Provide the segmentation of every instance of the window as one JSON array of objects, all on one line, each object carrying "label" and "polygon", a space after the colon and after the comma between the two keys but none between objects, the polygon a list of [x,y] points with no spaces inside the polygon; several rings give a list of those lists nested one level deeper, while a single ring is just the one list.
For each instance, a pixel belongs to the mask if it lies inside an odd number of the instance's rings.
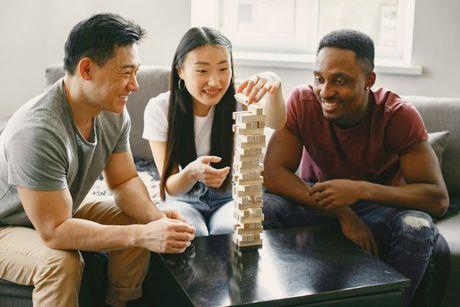
[{"label": "window", "polygon": [[312,63],[314,58],[318,42],[328,32],[338,29],[355,29],[366,33],[373,38],[376,50],[376,66],[386,66],[409,67],[405,72],[417,74],[421,72],[421,67],[411,67],[413,25],[415,6],[415,0],[276,0],[192,0],[192,26],[211,26],[221,31],[231,40],[234,47],[234,58],[241,63],[246,62],[251,65],[268,65],[267,61],[273,66],[298,67],[299,63]]}]

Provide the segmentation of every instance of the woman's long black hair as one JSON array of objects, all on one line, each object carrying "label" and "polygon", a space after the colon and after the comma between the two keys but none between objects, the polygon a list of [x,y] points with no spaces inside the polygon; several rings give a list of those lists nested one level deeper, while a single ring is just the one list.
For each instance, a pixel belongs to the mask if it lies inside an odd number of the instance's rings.
[{"label": "woman's long black hair", "polygon": [[[227,49],[230,55],[232,75],[229,87],[224,95],[215,107],[211,136],[211,148],[210,155],[222,157],[221,161],[212,165],[213,167],[220,168],[231,166],[233,153],[233,135],[232,126],[233,122],[232,115],[236,108],[236,103],[234,98],[235,90],[234,86],[232,48],[230,41],[217,30],[207,27],[195,27],[190,29],[184,34],[176,50],[171,69],[170,84],[170,99],[169,104],[167,141],[164,165],[160,181],[160,197],[165,200],[165,184],[167,179],[172,173],[176,166],[184,167],[197,158],[194,131],[194,119],[192,97],[185,87],[182,90],[178,88],[179,76],[177,71],[183,63],[188,52],[205,45],[218,46]],[[225,190],[230,182],[232,176],[228,176],[219,190]]]}]

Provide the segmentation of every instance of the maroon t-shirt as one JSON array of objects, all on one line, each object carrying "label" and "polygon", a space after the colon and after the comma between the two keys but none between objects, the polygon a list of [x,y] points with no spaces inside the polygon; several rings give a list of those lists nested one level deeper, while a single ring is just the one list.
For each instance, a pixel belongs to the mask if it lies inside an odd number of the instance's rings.
[{"label": "maroon t-shirt", "polygon": [[423,121],[414,106],[403,100],[394,93],[381,89],[369,93],[370,114],[355,127],[347,129],[341,129],[324,118],[321,106],[310,86],[298,86],[292,91],[288,100],[287,122],[286,127],[300,138],[304,146],[301,168],[301,176],[305,181],[318,182],[333,179],[342,179],[363,180],[375,183],[395,186],[404,183],[399,163],[399,156],[415,144],[427,139],[427,134]]}]

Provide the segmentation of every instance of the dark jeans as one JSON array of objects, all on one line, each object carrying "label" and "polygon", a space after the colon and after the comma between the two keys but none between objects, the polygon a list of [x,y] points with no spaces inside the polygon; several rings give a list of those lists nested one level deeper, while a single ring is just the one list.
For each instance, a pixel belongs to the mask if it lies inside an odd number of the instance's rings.
[{"label": "dark jeans", "polygon": [[[406,294],[405,301],[406,306],[410,303],[426,269],[436,241],[438,233],[430,215],[420,211],[410,210],[399,210],[394,208],[381,206],[371,202],[358,202],[351,207],[356,214],[368,225],[378,245],[380,257],[388,264],[410,279],[411,285]],[[279,195],[264,193],[264,202],[263,211],[265,218],[264,225],[265,229],[311,225],[328,224],[334,227],[341,227],[337,219],[315,213],[305,207],[294,204]]]}]

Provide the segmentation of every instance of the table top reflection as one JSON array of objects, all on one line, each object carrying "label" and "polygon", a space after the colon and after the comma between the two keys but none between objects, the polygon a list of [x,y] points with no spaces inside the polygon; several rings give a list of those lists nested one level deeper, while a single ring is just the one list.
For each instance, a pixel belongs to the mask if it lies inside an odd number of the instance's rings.
[{"label": "table top reflection", "polygon": [[263,234],[263,247],[238,251],[232,240],[230,235],[222,235],[196,238],[184,254],[178,255],[161,255],[160,257],[176,281],[185,292],[194,306],[230,306],[245,305],[253,303],[282,302],[288,304],[308,303],[334,299],[400,290],[409,286],[409,280],[377,258],[364,251],[343,237],[340,232],[325,226],[315,227],[292,228],[276,230],[265,230]]}]

